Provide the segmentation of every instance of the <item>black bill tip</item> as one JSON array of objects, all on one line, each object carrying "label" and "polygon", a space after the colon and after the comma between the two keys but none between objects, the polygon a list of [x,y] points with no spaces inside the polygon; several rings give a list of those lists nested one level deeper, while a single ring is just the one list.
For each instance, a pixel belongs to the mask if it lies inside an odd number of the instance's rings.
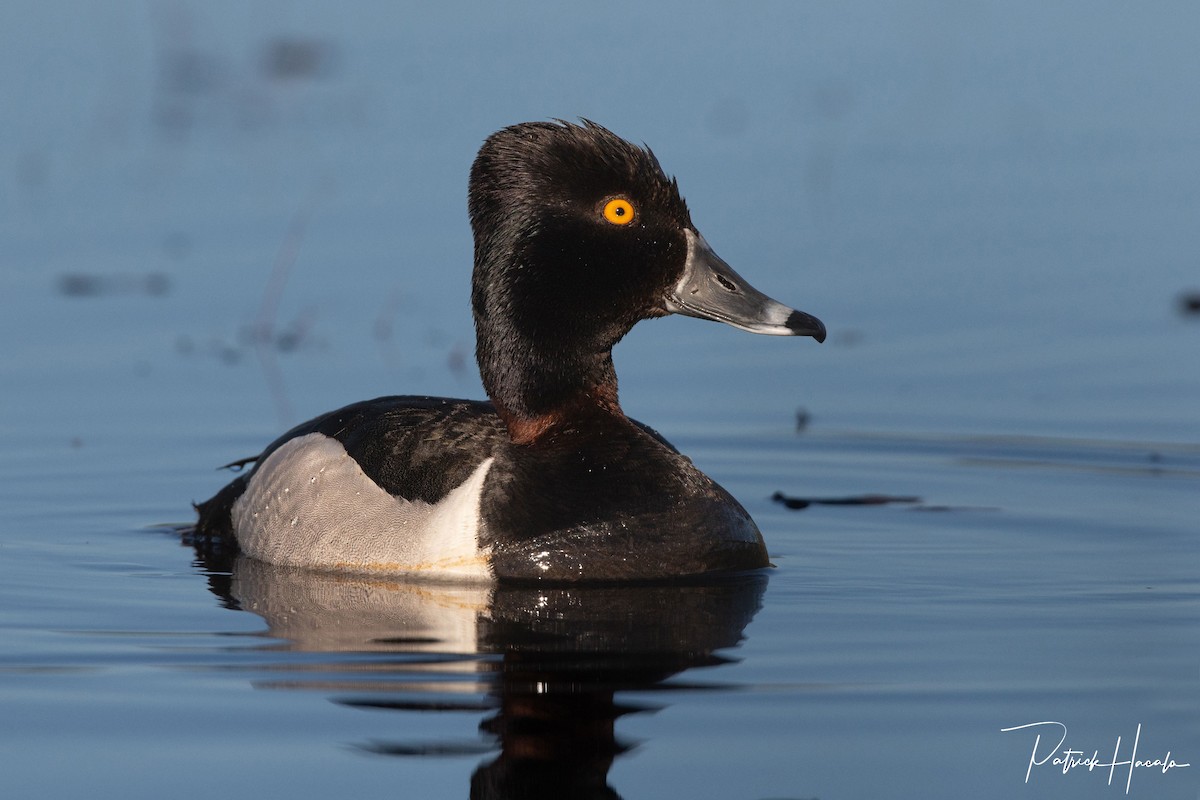
[{"label": "black bill tip", "polygon": [[795,335],[803,335],[810,336],[820,343],[825,342],[827,333],[824,324],[816,317],[800,311],[793,310],[784,324]]}]

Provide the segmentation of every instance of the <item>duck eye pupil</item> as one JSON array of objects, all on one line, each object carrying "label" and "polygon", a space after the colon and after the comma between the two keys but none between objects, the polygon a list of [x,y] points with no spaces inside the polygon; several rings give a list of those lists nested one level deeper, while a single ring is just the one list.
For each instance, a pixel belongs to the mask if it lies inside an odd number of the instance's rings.
[{"label": "duck eye pupil", "polygon": [[615,198],[608,201],[603,208],[603,216],[608,222],[618,225],[626,225],[633,221],[635,212],[633,204],[628,200],[621,198]]}]

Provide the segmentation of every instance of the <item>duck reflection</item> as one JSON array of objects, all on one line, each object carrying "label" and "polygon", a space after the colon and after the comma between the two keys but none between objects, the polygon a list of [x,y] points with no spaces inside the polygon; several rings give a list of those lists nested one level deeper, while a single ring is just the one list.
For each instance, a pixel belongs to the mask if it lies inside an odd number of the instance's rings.
[{"label": "duck reflection", "polygon": [[211,588],[229,607],[259,614],[282,650],[346,654],[346,662],[296,665],[299,673],[312,669],[313,679],[259,685],[333,691],[343,705],[373,709],[479,711],[490,715],[479,725],[487,741],[468,744],[377,742],[359,746],[373,753],[402,756],[500,752],[477,766],[470,780],[470,798],[617,798],[606,777],[614,759],[631,747],[617,736],[614,723],[622,716],[652,708],[617,701],[614,695],[699,686],[670,678],[693,668],[721,665],[731,660],[719,652],[737,646],[760,605],[767,578],[759,573],[688,584],[619,586],[462,586],[333,575],[278,567],[239,556],[219,566],[208,561]]}]

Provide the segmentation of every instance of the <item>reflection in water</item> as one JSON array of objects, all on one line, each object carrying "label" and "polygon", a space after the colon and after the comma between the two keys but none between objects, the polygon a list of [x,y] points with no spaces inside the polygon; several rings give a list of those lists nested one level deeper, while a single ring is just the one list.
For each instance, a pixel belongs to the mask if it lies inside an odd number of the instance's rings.
[{"label": "reflection in water", "polygon": [[616,702],[613,694],[684,686],[677,679],[667,687],[661,682],[690,668],[728,663],[717,651],[736,646],[761,603],[767,576],[756,574],[698,584],[580,587],[464,586],[324,574],[278,567],[238,556],[226,570],[211,573],[211,586],[227,605],[261,615],[282,650],[343,654],[346,661],[290,664],[288,670],[313,672],[313,679],[258,684],[275,688],[305,688],[335,692],[339,703],[351,707],[405,711],[474,710],[492,714],[479,727],[495,744],[427,742],[373,742],[360,747],[376,754],[414,756],[500,751],[478,766],[469,780],[471,798],[616,798],[606,779],[614,758],[631,747],[615,734],[615,720],[648,707]]}]

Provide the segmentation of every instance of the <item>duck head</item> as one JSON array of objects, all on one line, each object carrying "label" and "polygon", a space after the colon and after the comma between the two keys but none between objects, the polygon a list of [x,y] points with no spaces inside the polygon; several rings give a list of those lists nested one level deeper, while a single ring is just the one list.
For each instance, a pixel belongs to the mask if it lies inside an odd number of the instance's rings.
[{"label": "duck head", "polygon": [[610,350],[638,321],[673,313],[718,321],[754,333],[825,338],[825,326],[815,317],[783,305],[757,291],[714,252],[693,224],[675,180],[667,177],[651,150],[626,142],[601,126],[586,120],[582,124],[535,122],[506,127],[485,140],[470,174],[469,209],[476,247],[472,299],[477,336],[477,356],[485,388],[516,442],[533,438],[569,407],[576,416],[585,409],[620,415]]}]

